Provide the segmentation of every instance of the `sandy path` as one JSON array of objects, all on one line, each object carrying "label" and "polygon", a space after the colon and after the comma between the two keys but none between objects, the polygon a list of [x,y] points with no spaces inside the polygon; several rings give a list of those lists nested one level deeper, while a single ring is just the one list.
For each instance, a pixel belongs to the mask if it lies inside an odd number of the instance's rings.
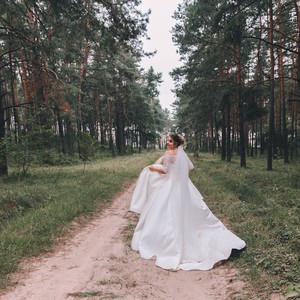
[{"label": "sandy path", "polygon": [[57,300],[82,298],[93,299],[166,299],[178,300],[187,299],[191,300],[195,299],[200,300],[234,299],[233,295],[239,294],[243,288],[243,283],[235,279],[235,271],[229,268],[228,264],[217,267],[210,271],[170,272],[155,266],[154,261],[141,259],[138,253],[131,250],[125,240],[130,224],[134,224],[137,218],[135,214],[128,211],[130,201],[134,186],[132,184],[122,195],[115,199],[111,206],[106,209],[98,218],[94,220],[54,252],[30,262],[24,265],[17,285],[9,291],[0,296],[0,300]]}]

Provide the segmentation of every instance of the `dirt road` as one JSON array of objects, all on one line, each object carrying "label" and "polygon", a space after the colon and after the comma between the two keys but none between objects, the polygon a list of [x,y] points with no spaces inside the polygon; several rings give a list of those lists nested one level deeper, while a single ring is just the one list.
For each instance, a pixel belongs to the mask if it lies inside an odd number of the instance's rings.
[{"label": "dirt road", "polygon": [[131,185],[125,192],[113,201],[112,205],[105,210],[102,214],[74,235],[54,252],[23,264],[22,269],[18,274],[18,284],[0,297],[1,300],[38,300],[89,299],[172,299],[203,300],[232,299],[243,290],[244,284],[235,278],[236,271],[229,268],[229,264],[225,264],[208,271],[184,271],[172,272],[164,270],[155,266],[154,261],[141,259],[138,253],[131,250],[126,236],[137,220],[137,216],[128,210],[134,185]]}]

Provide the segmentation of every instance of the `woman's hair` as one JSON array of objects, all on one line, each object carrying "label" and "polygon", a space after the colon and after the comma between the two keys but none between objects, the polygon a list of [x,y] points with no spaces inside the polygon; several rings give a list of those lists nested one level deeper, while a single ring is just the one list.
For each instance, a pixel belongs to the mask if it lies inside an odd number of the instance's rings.
[{"label": "woman's hair", "polygon": [[170,137],[173,139],[174,143],[177,147],[184,144],[184,140],[182,136],[179,135],[174,133],[175,134],[170,134]]}]

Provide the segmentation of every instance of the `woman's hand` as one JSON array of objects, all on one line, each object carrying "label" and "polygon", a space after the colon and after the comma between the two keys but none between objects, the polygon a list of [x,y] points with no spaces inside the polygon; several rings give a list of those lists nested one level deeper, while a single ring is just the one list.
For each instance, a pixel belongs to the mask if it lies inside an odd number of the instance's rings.
[{"label": "woman's hand", "polygon": [[159,168],[151,166],[149,166],[149,170],[153,172],[157,172],[161,174],[165,174],[163,170]]}]

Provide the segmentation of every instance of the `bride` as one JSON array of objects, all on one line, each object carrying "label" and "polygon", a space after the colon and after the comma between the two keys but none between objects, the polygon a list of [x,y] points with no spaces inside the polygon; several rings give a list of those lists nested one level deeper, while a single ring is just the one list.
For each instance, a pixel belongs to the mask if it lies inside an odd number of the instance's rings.
[{"label": "bride", "polygon": [[171,133],[167,145],[168,149],[162,158],[153,165],[145,167],[140,175],[131,201],[130,210],[141,214],[135,230],[131,244],[133,250],[139,251],[140,255],[145,259],[156,258],[156,265],[164,269],[179,270],[209,270],[219,261],[226,259],[230,256],[232,249],[241,249],[245,247],[245,242],[228,230],[220,220],[212,213],[203,200],[201,195],[189,178],[189,172],[194,166],[184,151],[182,146],[184,142],[181,136]]}]

